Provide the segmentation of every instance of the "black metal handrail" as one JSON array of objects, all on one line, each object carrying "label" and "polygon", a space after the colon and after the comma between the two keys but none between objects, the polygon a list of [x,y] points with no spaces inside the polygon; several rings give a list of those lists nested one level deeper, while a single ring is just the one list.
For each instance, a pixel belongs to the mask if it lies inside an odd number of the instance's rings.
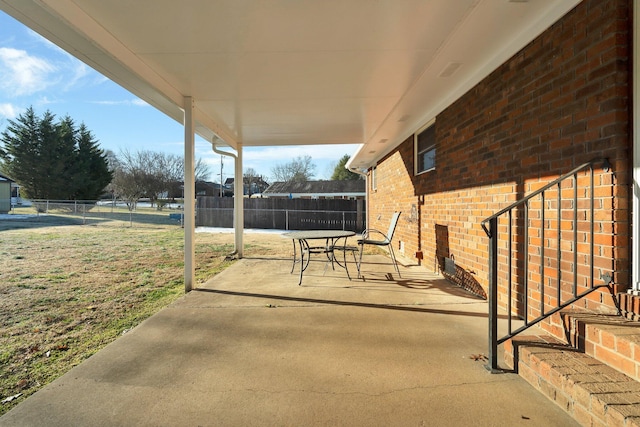
[{"label": "black metal handrail", "polygon": [[[602,162],[602,168],[606,173],[611,169],[607,158],[599,158],[583,164],[530,194],[482,221],[481,225],[489,239],[488,301],[489,305],[489,341],[488,368],[492,371],[498,371],[497,346],[502,343],[603,286],[608,286],[612,279],[608,273],[601,276],[605,283],[594,285],[594,165]],[[588,169],[590,173],[588,209],[590,213],[589,222],[589,286],[584,292],[578,292],[578,200],[578,174]],[[563,301],[561,295],[561,264],[562,258],[561,241],[563,214],[568,209],[563,209],[562,184],[569,179],[573,179],[572,211],[573,247],[573,284],[571,297]],[[553,189],[557,192],[556,201],[556,275],[557,293],[555,297],[556,304],[550,309],[545,302],[545,232],[546,192]],[[540,198],[539,232],[540,286],[539,310],[540,315],[529,321],[529,235],[531,227],[529,218],[531,201]],[[506,234],[508,240],[506,244],[507,264],[507,333],[498,337],[498,275],[499,219],[506,215],[508,222]],[[522,231],[522,266],[521,270],[522,282],[514,284],[523,288],[523,316],[514,315],[513,298],[513,212],[519,209],[524,211]],[[513,317],[524,324],[514,330]]]}]

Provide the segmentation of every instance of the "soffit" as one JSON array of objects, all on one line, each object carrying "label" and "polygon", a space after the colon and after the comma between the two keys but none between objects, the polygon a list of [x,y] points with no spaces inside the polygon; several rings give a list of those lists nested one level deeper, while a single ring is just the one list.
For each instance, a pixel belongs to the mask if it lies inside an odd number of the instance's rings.
[{"label": "soffit", "polygon": [[[238,0],[39,0],[0,0],[0,8],[181,123],[183,96],[192,96],[195,100],[197,132],[208,140],[219,138],[232,147],[249,146],[362,143],[350,162],[353,167],[365,168],[375,162],[572,8],[579,0],[510,1],[506,0],[282,0],[260,1]],[[458,63],[452,75],[443,78],[442,71]]]}]

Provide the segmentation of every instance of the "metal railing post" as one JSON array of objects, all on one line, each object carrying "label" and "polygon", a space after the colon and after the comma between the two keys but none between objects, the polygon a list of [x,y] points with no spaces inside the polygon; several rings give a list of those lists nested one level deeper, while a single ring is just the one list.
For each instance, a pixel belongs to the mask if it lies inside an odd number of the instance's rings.
[{"label": "metal railing post", "polygon": [[578,210],[578,177],[576,172],[573,177],[573,184],[574,188],[573,197],[573,263],[573,297],[575,298],[578,294],[577,286],[578,278]]},{"label": "metal railing post", "polygon": [[[595,204],[596,200],[593,164],[602,160],[604,172],[610,172],[610,166],[607,159],[595,159],[578,167],[482,221],[481,225],[489,239],[488,256],[489,267],[488,276],[489,346],[487,368],[494,372],[501,372],[497,362],[497,347],[532,326],[555,314],[596,290],[610,285],[612,278],[610,273],[600,273],[603,283],[595,285]],[[509,223],[505,226],[508,241],[503,245],[507,255],[506,266],[506,303],[507,333],[498,337],[498,219],[507,214]],[[516,243],[516,251],[522,251],[522,273],[518,278],[516,285],[524,288],[520,295],[524,312],[514,315],[512,308],[512,247],[513,241],[512,226],[514,209],[523,209],[523,221],[518,217],[516,222],[518,229],[517,239],[523,243]],[[532,261],[532,265],[540,264],[539,278],[529,278],[529,246],[536,247],[530,241],[530,201],[539,195],[541,200],[539,220],[540,224],[540,237],[539,261]],[[578,261],[583,258],[578,256],[578,244],[580,223],[579,202],[584,199],[584,221],[589,221],[588,235],[583,242],[589,244],[588,254],[584,253],[583,266],[588,266],[590,283],[586,290],[578,293]],[[553,248],[550,235],[548,243],[545,227],[552,229],[554,220],[556,237],[555,242],[555,286],[555,307],[552,301],[552,275],[545,272],[547,257],[554,257],[553,252],[547,254],[546,248]],[[585,191],[579,198],[579,173],[588,168],[590,172],[589,183],[584,185]],[[540,290],[539,301],[529,294],[529,284],[539,281]],[[540,302],[540,312],[537,317],[529,312],[530,303]],[[546,194],[548,190],[556,192],[555,201],[555,220],[552,213],[553,204]],[[511,320],[515,316],[523,325],[512,331]],[[572,245],[567,249],[562,248],[562,242],[566,239]],[[566,197],[563,193],[563,183],[570,182],[573,188],[566,186]],[[547,201],[552,219],[546,217]],[[544,287],[549,279],[549,294]],[[569,265],[563,267],[563,257]],[[570,276],[573,276],[573,283],[568,283]],[[564,291],[568,295],[562,299]]]},{"label": "metal railing post", "polygon": [[489,328],[488,369],[494,371],[498,369],[498,355],[497,350],[498,330],[497,285],[498,281],[497,270],[497,260],[498,238],[497,234],[498,226],[498,219],[495,217],[489,221],[489,269],[488,273],[489,285],[488,308]]}]

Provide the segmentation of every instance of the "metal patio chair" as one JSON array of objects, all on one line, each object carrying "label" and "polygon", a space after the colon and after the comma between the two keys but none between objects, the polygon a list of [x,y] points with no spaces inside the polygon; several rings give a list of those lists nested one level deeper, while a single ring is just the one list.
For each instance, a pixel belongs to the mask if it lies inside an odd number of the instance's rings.
[{"label": "metal patio chair", "polygon": [[[347,257],[347,253],[351,253],[353,256],[353,261],[357,268],[358,272],[358,279],[360,276],[360,264],[355,254],[359,251],[359,246],[352,246],[347,244],[348,237],[343,237],[345,238],[337,239],[335,243],[332,247],[332,251],[334,255],[333,260],[346,270],[347,275],[350,281],[351,280],[351,276],[348,269]],[[338,252],[342,252],[342,263],[334,256]],[[342,244],[339,242],[342,241]],[[326,265],[325,270],[326,272]]]},{"label": "metal patio chair", "polygon": [[386,234],[379,230],[373,229],[364,229],[362,236],[358,241],[358,244],[360,248],[360,252],[358,266],[358,278],[361,278],[361,270],[362,256],[364,248],[364,245],[372,245],[380,247],[388,246],[392,262],[396,271],[400,278],[400,273],[392,244],[392,240],[397,224],[401,212],[395,212],[392,217],[388,230]]}]

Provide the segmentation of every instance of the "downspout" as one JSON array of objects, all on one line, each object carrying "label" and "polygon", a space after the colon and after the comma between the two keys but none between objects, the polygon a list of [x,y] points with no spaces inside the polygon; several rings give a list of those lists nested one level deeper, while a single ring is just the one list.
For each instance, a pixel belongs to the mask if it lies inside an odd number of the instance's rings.
[{"label": "downspout", "polygon": [[632,288],[629,292],[640,296],[640,260],[638,256],[640,253],[640,124],[638,118],[640,110],[640,79],[638,75],[640,68],[640,31],[637,29],[640,24],[640,0],[633,0],[633,7],[632,74],[633,78],[632,85],[632,109],[631,116],[632,138],[633,162],[632,197],[632,256],[630,257],[632,281]]},{"label": "downspout", "polygon": [[358,174],[362,176],[366,179],[368,175],[366,172],[364,172],[357,168],[353,167],[350,167],[347,169],[354,173]]},{"label": "downspout", "polygon": [[237,155],[231,152],[227,152],[219,149],[216,145],[216,141],[220,140],[218,138],[214,136],[214,139],[211,141],[212,149],[216,154],[232,157],[232,158],[237,159]]},{"label": "downspout", "polygon": [[[244,227],[243,202],[243,191],[242,168],[241,147],[238,151],[238,154],[221,150],[216,145],[218,138],[214,136],[211,142],[212,150],[216,153],[220,155],[232,157],[234,161],[234,221],[235,249],[232,255],[236,255],[237,258],[243,258],[243,231]],[[241,191],[237,192],[238,186],[239,181]],[[222,177],[221,175],[220,184],[222,187]],[[237,179],[239,175],[241,179]]]}]

